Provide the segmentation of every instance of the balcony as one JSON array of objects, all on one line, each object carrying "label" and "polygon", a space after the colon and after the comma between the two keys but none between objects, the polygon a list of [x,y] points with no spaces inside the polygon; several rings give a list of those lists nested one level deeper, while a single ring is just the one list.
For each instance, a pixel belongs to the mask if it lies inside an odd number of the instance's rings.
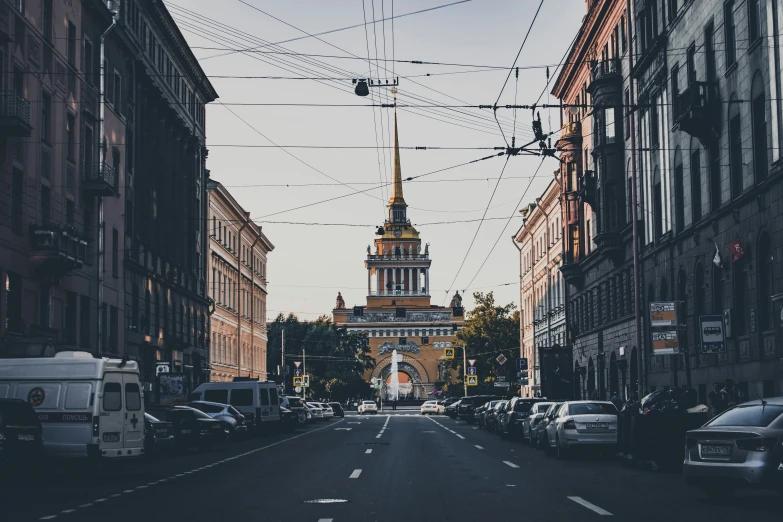
[{"label": "balcony", "polygon": [[38,276],[47,281],[58,282],[60,278],[73,270],[81,268],[85,261],[87,253],[87,242],[79,236],[75,229],[54,224],[40,224],[31,226],[30,231],[31,239],[30,260],[35,269]]},{"label": "balcony", "polygon": [[689,134],[704,143],[708,143],[718,137],[719,133],[717,125],[719,113],[715,108],[717,97],[713,84],[706,82],[693,82],[675,98],[674,108],[675,112],[675,121],[679,126],[680,130]]},{"label": "balcony", "polygon": [[30,101],[26,99],[16,91],[0,91],[0,135],[4,136],[25,137],[30,137],[32,130]]},{"label": "balcony", "polygon": [[605,257],[613,261],[621,261],[624,253],[624,247],[621,234],[617,231],[606,231],[598,234],[593,238],[596,245],[598,252]]},{"label": "balcony", "polygon": [[619,58],[612,58],[593,62],[591,80],[586,90],[591,94],[595,95],[595,92],[603,87],[610,86],[615,87],[619,90],[622,85],[622,70],[621,63]]},{"label": "balcony", "polygon": [[580,188],[578,194],[581,201],[590,205],[595,210],[597,210],[597,176],[595,172],[591,170],[586,170],[582,176],[580,182]]},{"label": "balcony", "polygon": [[374,297],[391,297],[395,296],[410,297],[421,297],[429,295],[426,290],[400,290],[402,289],[395,290],[389,289],[387,290],[371,290],[368,295]]},{"label": "balcony", "polygon": [[581,288],[583,281],[583,274],[581,266],[578,259],[575,258],[571,251],[564,252],[563,260],[565,260],[559,269],[565,280],[569,284],[576,286],[577,288]]},{"label": "balcony", "polygon": [[117,189],[117,177],[113,167],[105,163],[102,168],[97,164],[90,164],[82,163],[81,167],[82,175],[82,189],[92,195],[103,196],[115,196],[118,194]]}]

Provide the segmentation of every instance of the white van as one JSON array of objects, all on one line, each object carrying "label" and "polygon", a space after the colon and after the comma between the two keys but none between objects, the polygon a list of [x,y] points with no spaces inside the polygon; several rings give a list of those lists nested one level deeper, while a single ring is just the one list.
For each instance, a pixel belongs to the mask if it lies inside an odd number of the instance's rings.
[{"label": "white van", "polygon": [[59,352],[51,358],[0,359],[0,398],[14,398],[28,401],[34,408],[42,422],[44,445],[50,455],[64,457],[135,457],[144,453],[144,406],[137,362],[93,357],[89,352]]},{"label": "white van", "polygon": [[249,380],[236,382],[213,382],[200,384],[189,396],[189,401],[205,401],[231,405],[245,416],[245,422],[251,429],[260,428],[265,424],[278,422],[280,418],[280,411],[277,386],[273,381],[259,381]]}]

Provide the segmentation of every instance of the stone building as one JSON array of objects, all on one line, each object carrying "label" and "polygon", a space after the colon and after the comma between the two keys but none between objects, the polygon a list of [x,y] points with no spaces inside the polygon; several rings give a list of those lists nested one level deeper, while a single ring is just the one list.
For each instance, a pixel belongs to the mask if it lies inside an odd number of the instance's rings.
[{"label": "stone building", "polygon": [[464,315],[460,295],[456,293],[449,308],[431,304],[429,243],[422,249],[420,236],[407,217],[407,205],[403,196],[401,166],[395,113],[395,137],[393,191],[388,206],[388,218],[378,229],[373,249],[368,245],[365,265],[367,272],[367,304],[346,308],[343,298],[339,294],[333,314],[334,323],[338,326],[368,333],[371,355],[376,361],[375,369],[367,373],[366,378],[381,377],[388,383],[391,378],[392,351],[396,349],[401,360],[398,365],[398,374],[401,395],[409,395],[414,398],[426,398],[428,394],[451,380],[451,374],[443,364],[444,349],[434,347],[435,343],[454,342],[456,332],[464,323]]},{"label": "stone building", "polygon": [[[165,372],[183,378],[185,391],[208,379],[208,353],[209,349],[207,275],[208,264],[205,125],[205,105],[218,97],[163,2],[151,0],[123,0],[118,35],[133,52],[126,85],[131,86],[126,94],[129,131],[126,141],[125,220],[124,252],[125,318],[125,352],[139,362],[143,381],[153,400],[157,400],[156,373]],[[108,91],[114,90],[123,77],[112,73]]]},{"label": "stone building", "polygon": [[[123,207],[126,174],[124,165],[126,132],[124,85],[119,85],[120,96],[106,92],[106,104],[100,105],[100,35],[112,25],[112,13],[103,1],[60,2],[49,0],[29,0],[25,2],[0,2],[0,165],[0,336],[0,356],[41,356],[65,349],[87,350],[95,354],[119,354],[123,352],[122,320],[124,304],[122,271]],[[107,55],[119,76],[127,74],[126,60],[118,59],[116,46],[107,43]]]},{"label": "stone building", "polygon": [[[649,390],[691,383],[703,402],[713,383],[733,379],[745,397],[780,395],[783,391],[782,338],[775,330],[781,319],[777,295],[783,292],[781,266],[783,223],[781,140],[783,133],[781,114],[781,25],[783,5],[775,0],[646,1],[636,3],[635,19],[637,60],[632,73],[638,87],[641,175],[644,198],[640,201],[645,223],[641,246],[645,286],[645,312],[652,301],[673,301],[678,304],[679,342],[683,355],[657,355],[648,349],[644,363]],[[725,316],[726,350],[711,353],[703,345],[699,317],[708,314]]]},{"label": "stone building", "polygon": [[520,253],[520,319],[521,357],[527,358],[529,367],[529,384],[521,387],[522,396],[533,397],[540,389],[540,379],[539,350],[554,345],[566,346],[565,281],[559,269],[562,263],[563,236],[561,200],[562,193],[559,177],[555,176],[540,198],[520,211],[524,219],[513,240]]},{"label": "stone building", "polygon": [[209,243],[207,278],[208,293],[214,304],[214,310],[210,317],[210,381],[230,381],[237,376],[266,379],[267,373],[267,337],[265,316],[267,293],[267,256],[275,248],[262,231],[262,227],[254,223],[225,187],[215,180],[209,180],[207,184]]},{"label": "stone building", "polygon": [[592,0],[587,2],[587,14],[552,91],[567,107],[562,114],[563,126],[556,146],[561,153],[561,170],[555,175],[561,183],[564,236],[562,273],[567,284],[565,299],[567,303],[568,342],[574,352],[574,396],[608,398],[615,393],[627,395],[638,388],[638,365],[639,349],[636,345],[634,305],[633,234],[631,205],[633,170],[631,164],[631,132],[629,114],[628,18],[625,0]]}]

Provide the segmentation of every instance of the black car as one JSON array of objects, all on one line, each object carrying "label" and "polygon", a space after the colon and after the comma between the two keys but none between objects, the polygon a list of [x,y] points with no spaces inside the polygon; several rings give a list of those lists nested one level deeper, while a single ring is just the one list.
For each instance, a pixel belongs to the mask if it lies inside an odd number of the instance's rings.
[{"label": "black car", "polygon": [[293,431],[299,424],[299,413],[291,410],[282,406],[280,408],[280,428],[284,431]]},{"label": "black car", "polygon": [[465,397],[460,401],[458,409],[458,417],[470,424],[475,423],[475,409],[485,403],[489,401],[502,399],[502,397],[485,395],[486,396],[473,396]]},{"label": "black car", "polygon": [[497,400],[491,409],[488,409],[485,416],[485,428],[491,432],[499,432],[499,423],[505,411],[509,401],[507,400]]},{"label": "black car", "polygon": [[528,398],[514,397],[507,406],[507,413],[498,426],[501,437],[507,437],[518,439],[522,439],[523,431],[523,423],[533,405],[538,402],[549,402],[545,399],[541,398]]},{"label": "black car", "polygon": [[462,401],[458,400],[449,405],[445,408],[445,414],[452,419],[456,419],[458,415],[458,409],[461,402]]},{"label": "black car", "polygon": [[146,412],[144,418],[145,426],[145,430],[144,434],[145,438],[144,444],[145,454],[149,456],[164,451],[173,447],[175,443],[175,436],[173,427],[171,422],[162,421]]},{"label": "black car", "polygon": [[474,411],[474,416],[477,422],[479,427],[484,428],[485,426],[485,422],[486,414],[489,408],[493,406],[492,402],[487,402],[482,405],[477,407]]},{"label": "black car", "polygon": [[42,425],[34,409],[28,402],[18,399],[0,399],[0,470],[7,464],[28,465],[37,463],[44,453]]},{"label": "black car", "polygon": [[545,413],[543,418],[539,421],[536,432],[536,440],[531,440],[531,444],[537,449],[549,450],[549,443],[547,437],[546,427],[554,420],[558,411],[563,404],[563,402],[556,402],[550,406]]},{"label": "black car", "polygon": [[180,450],[186,450],[193,447],[203,450],[209,449],[217,443],[226,439],[228,435],[223,423],[198,410],[185,406],[151,406],[146,409],[154,417],[171,423],[174,431],[175,447]]},{"label": "black car", "polygon": [[339,417],[343,418],[345,417],[345,413],[341,404],[337,402],[330,402],[326,404],[328,404],[332,409],[334,413],[334,417]]}]

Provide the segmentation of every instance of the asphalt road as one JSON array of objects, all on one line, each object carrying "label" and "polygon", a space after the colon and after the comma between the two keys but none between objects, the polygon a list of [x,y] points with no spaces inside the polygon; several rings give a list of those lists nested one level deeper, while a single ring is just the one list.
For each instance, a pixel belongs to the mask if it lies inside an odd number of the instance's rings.
[{"label": "asphalt road", "polygon": [[243,520],[264,521],[454,521],[527,519],[535,521],[590,520],[611,514],[618,519],[639,521],[684,520],[735,521],[752,517],[754,522],[779,521],[783,498],[766,492],[742,492],[734,499],[712,504],[703,493],[687,486],[679,475],[631,468],[609,458],[595,457],[558,461],[532,449],[446,417],[423,417],[411,411],[400,410],[371,416],[350,416],[289,433],[249,439],[207,452],[119,463],[98,468],[84,465],[51,465],[44,475],[28,478],[4,477],[0,491],[0,520],[117,521],[160,520],[186,522]]}]

